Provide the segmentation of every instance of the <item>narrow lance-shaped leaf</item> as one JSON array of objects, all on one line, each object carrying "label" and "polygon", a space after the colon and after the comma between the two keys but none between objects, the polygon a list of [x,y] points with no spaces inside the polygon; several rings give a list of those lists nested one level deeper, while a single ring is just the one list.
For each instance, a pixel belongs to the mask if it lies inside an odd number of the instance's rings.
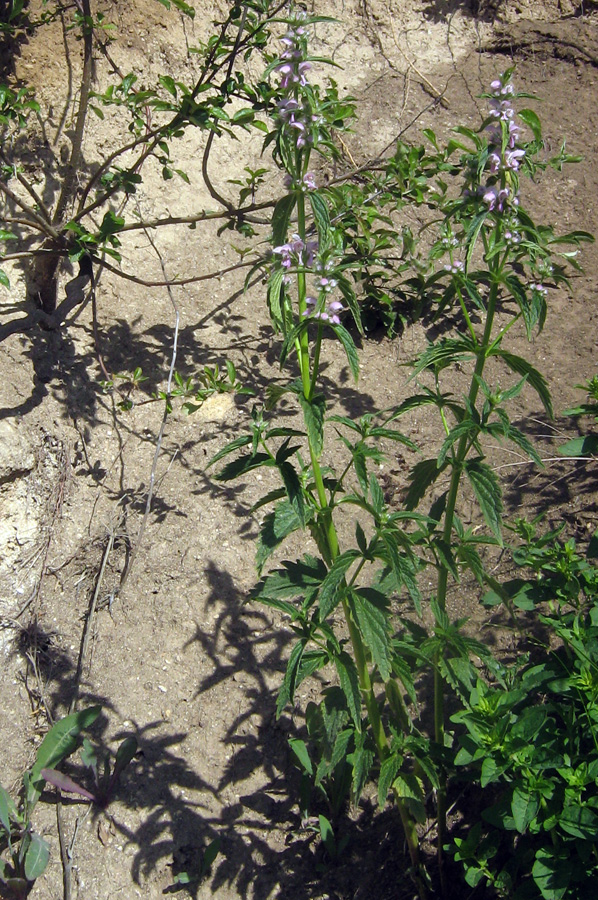
[{"label": "narrow lance-shaped leaf", "polygon": [[396,540],[392,534],[385,530],[381,536],[385,547],[390,565],[396,581],[398,585],[405,584],[414,604],[417,613],[420,617],[422,613],[421,604],[421,595],[411,567],[406,559],[400,555]]},{"label": "narrow lance-shaped leaf", "polygon": [[278,503],[273,512],[266,515],[260,532],[256,554],[256,563],[259,575],[267,559],[281,542],[291,533],[302,528],[303,524],[297,513],[288,500]]},{"label": "narrow lance-shaped leaf", "polygon": [[551,398],[547,383],[545,379],[540,372],[533,367],[528,361],[521,357],[496,347],[489,355],[493,355],[498,356],[503,359],[510,369],[520,375],[527,377],[527,381],[531,387],[535,390],[541,400],[547,414],[552,419],[554,415]]},{"label": "narrow lance-shaped leaf", "polygon": [[39,747],[35,764],[30,771],[26,796],[27,805],[31,808],[40,796],[45,780],[41,774],[43,768],[49,769],[54,767],[76,749],[80,732],[88,727],[97,719],[102,710],[99,705],[67,716],[53,725]]},{"label": "narrow lance-shaped leaf", "polygon": [[299,398],[310,443],[317,458],[321,456],[324,440],[324,429],[323,425],[326,405],[324,394],[316,394],[311,400],[307,400],[302,393]]},{"label": "narrow lance-shaped leaf", "polygon": [[345,695],[351,716],[354,724],[358,731],[361,731],[361,696],[359,686],[359,681],[357,669],[352,658],[346,651],[342,651],[334,660],[342,690]]},{"label": "narrow lance-shaped leaf", "polygon": [[81,786],[67,775],[54,769],[49,769],[45,768],[40,772],[45,781],[58,789],[69,793],[75,793],[93,802],[97,801],[96,795]]},{"label": "narrow lance-shaped leaf", "polygon": [[282,245],[284,242],[287,234],[290,217],[295,205],[295,195],[291,193],[284,196],[277,203],[274,210],[272,219],[273,239],[273,243],[275,247]]},{"label": "narrow lance-shaped leaf", "polygon": [[368,732],[363,732],[355,734],[355,740],[356,748],[349,758],[352,764],[353,769],[352,798],[353,803],[357,804],[367,780],[369,774],[375,757],[375,753],[369,742],[369,736]]},{"label": "narrow lance-shaped leaf", "polygon": [[309,198],[316,223],[319,237],[320,249],[324,249],[328,241],[330,226],[330,218],[327,204],[323,197],[314,190],[309,193]]},{"label": "narrow lance-shaped leaf", "polygon": [[341,325],[332,325],[333,329],[340,341],[345,351],[351,372],[355,381],[358,382],[359,372],[359,359],[355,345],[351,336],[347,330]]},{"label": "narrow lance-shaped leaf", "polygon": [[385,759],[381,765],[378,783],[378,801],[379,809],[382,810],[385,804],[390,789],[398,773],[403,761],[402,755],[395,753]]},{"label": "narrow lance-shaped leaf", "polygon": [[302,486],[298,475],[295,469],[287,460],[277,465],[286,490],[289,501],[300,522],[301,527],[305,526],[306,518],[306,513]]},{"label": "narrow lance-shaped leaf", "polygon": [[305,640],[301,640],[295,646],[292,651],[287,665],[287,669],[285,675],[277,700],[276,711],[277,719],[281,715],[283,711],[288,704],[293,702],[296,682],[299,667],[302,656],[305,649]]},{"label": "narrow lance-shaped leaf", "polygon": [[5,789],[0,784],[0,823],[3,827],[6,833],[10,836],[11,826],[11,819],[17,819],[17,811],[14,803],[11,797]]},{"label": "narrow lance-shaped leaf", "polygon": [[340,600],[340,591],[344,583],[345,574],[355,560],[361,556],[358,550],[351,549],[337,557],[322,583],[319,593],[319,599],[320,621],[323,622],[328,617]]}]

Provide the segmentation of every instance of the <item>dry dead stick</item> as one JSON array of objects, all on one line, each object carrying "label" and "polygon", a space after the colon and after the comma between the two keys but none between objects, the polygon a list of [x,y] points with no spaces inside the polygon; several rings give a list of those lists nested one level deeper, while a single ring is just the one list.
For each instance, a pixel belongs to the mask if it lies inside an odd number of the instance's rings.
[{"label": "dry dead stick", "polygon": [[103,582],[108,561],[113,548],[117,528],[113,528],[109,534],[108,541],[103,556],[98,576],[93,594],[89,605],[81,640],[76,672],[74,682],[73,692],[68,710],[69,715],[75,710],[79,695],[81,677],[86,656],[100,592]]}]

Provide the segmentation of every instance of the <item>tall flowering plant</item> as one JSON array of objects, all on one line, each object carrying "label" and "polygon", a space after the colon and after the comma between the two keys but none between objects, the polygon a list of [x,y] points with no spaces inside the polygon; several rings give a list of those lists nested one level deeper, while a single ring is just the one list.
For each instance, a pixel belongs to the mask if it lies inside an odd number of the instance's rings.
[{"label": "tall flowering plant", "polygon": [[[271,555],[291,533],[308,528],[314,545],[299,559],[264,574],[253,597],[288,616],[295,638],[278,700],[278,713],[294,703],[298,684],[326,665],[335,668],[338,683],[305,711],[309,741],[294,737],[292,746],[299,763],[336,810],[340,809],[339,792],[347,783],[356,802],[370,774],[376,774],[380,806],[392,795],[399,812],[419,896],[426,897],[430,881],[421,859],[418,830],[431,814],[428,797],[435,796],[441,888],[447,796],[453,765],[443,706],[448,688],[459,696],[479,673],[472,658],[482,659],[488,671],[497,672],[490,650],[463,633],[464,620],[451,621],[447,611],[447,587],[468,568],[481,583],[497,584],[484,567],[483,546],[501,543],[502,500],[499,481],[484,457],[485,436],[512,442],[538,465],[541,461],[527,437],[511,424],[504,406],[530,383],[550,413],[550,397],[545,380],[529,362],[503,348],[503,340],[515,324],[522,321],[528,333],[545,321],[547,277],[554,286],[565,278],[563,265],[552,258],[559,241],[575,244],[590,237],[579,231],[557,239],[550,228],[538,228],[519,203],[519,175],[541,165],[535,159],[542,145],[538,119],[531,110],[514,111],[518,99],[508,71],[490,85],[490,114],[478,133],[462,127],[444,149],[429,131],[433,152],[399,146],[383,172],[367,173],[363,188],[320,187],[314,154],[326,159],[335,152],[334,133],[352,111],[333,88],[323,92],[309,81],[317,59],[309,54],[310,30],[319,19],[298,11],[288,16],[280,54],[270,64],[272,125],[266,140],[283,172],[287,190],[273,212],[268,304],[274,328],[281,333],[281,366],[297,366],[288,383],[270,385],[262,408],[253,408],[251,433],[238,438],[213,457],[215,463],[234,453],[215,477],[226,481],[263,466],[278,471],[283,487],[266,495],[254,508],[272,507],[262,520],[256,559],[260,575]],[[362,328],[356,292],[369,261],[353,250],[368,230],[376,200],[387,208],[374,214],[386,224],[385,247],[392,245],[392,213],[408,203],[428,204],[439,232],[426,265],[416,261],[416,282],[427,303],[437,303],[439,314],[450,305],[463,321],[458,334],[432,343],[413,361],[413,372],[420,382],[414,394],[397,407],[357,418],[327,414],[327,400],[320,387],[320,361],[326,334],[339,339],[356,382],[360,362],[347,320]],[[403,509],[384,494],[375,469],[382,460],[381,441],[419,450],[397,427],[398,420],[422,406],[437,407],[440,426],[440,448],[435,457],[417,459],[411,470]],[[434,727],[431,733],[418,715],[418,679],[425,668],[434,674]],[[487,531],[466,528],[456,511],[465,481],[477,500]],[[270,419],[282,396],[294,397],[303,419],[302,428],[282,427]],[[444,389],[443,374],[451,366],[470,366],[470,388],[460,400]],[[347,464],[335,471],[325,460],[330,431],[347,451]],[[337,526],[340,512],[355,509],[354,544],[342,547]],[[487,361],[499,361],[516,379],[505,388],[485,380]],[[408,598],[416,615],[434,620],[430,630],[413,618],[396,617],[395,597]],[[435,573],[436,584],[424,607],[420,574]],[[522,142],[522,125],[532,128],[534,141]],[[448,192],[447,172],[460,189]],[[383,266],[392,267],[392,252]]]}]

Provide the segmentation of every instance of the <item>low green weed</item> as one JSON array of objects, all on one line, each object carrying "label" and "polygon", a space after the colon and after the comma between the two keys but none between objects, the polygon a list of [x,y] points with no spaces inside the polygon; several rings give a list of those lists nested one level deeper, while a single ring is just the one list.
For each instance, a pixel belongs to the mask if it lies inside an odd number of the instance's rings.
[{"label": "low green weed", "polygon": [[77,748],[81,732],[91,726],[101,713],[101,707],[97,706],[67,716],[54,724],[44,738],[37,752],[34,766],[24,774],[19,802],[15,803],[6,790],[0,785],[0,853],[8,852],[8,859],[0,857],[0,887],[6,896],[20,900],[28,895],[34,882],[45,870],[49,860],[50,850],[48,843],[33,829],[32,814],[47,781],[55,775],[54,768]]}]

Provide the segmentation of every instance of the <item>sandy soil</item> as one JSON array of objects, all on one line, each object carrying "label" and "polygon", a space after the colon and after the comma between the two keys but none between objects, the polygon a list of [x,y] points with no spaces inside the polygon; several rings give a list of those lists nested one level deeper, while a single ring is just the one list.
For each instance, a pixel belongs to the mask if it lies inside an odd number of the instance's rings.
[{"label": "sandy soil", "polygon": [[[136,734],[141,748],[107,814],[84,814],[82,804],[67,804],[62,811],[69,837],[80,819],[72,866],[72,899],[158,898],[216,835],[223,845],[210,876],[192,895],[201,898],[375,898],[386,900],[411,896],[394,810],[377,815],[367,799],[347,825],[352,841],[345,858],[318,876],[322,855],[313,836],[301,831],[286,738],[295,718],[274,718],[275,692],[284,668],[290,634],[284,622],[243,601],[255,581],[254,550],[257,522],[249,510],[264,488],[259,474],[230,489],[213,482],[205,466],[211,456],[246,426],[248,405],[220,397],[191,418],[176,410],[168,419],[159,457],[151,513],[138,543],[163,406],[145,403],[124,414],[102,390],[89,306],[62,331],[14,335],[0,345],[0,613],[5,626],[0,632],[0,783],[12,789],[31,759],[47,724],[44,704],[58,717],[70,703],[83,625],[105,559],[80,701],[104,706],[93,735],[114,749],[125,734]],[[360,101],[360,123],[347,140],[347,153],[359,164],[372,157],[430,103],[434,89],[446,91],[446,106],[431,106],[405,136],[417,141],[418,129],[431,126],[441,133],[457,123],[477,124],[483,104],[477,97],[495,74],[515,62],[517,85],[537,94],[546,137],[555,149],[566,136],[569,152],[583,154],[584,162],[527,187],[526,203],[545,220],[598,233],[598,21],[595,3],[566,0],[471,0],[323,0],[311,6],[340,22],[318,28],[317,41],[343,68],[334,77]],[[181,320],[176,368],[186,377],[206,365],[233,359],[242,381],[259,392],[280,373],[260,287],[241,294],[242,274],[172,289]],[[174,314],[168,291],[122,281],[104,272],[98,290],[99,342],[106,368],[113,373],[143,368],[148,391],[164,388],[172,353]],[[573,279],[573,292],[552,292],[547,327],[529,351],[550,382],[557,412],[580,399],[574,385],[596,372],[596,248],[584,252],[585,273]],[[189,71],[186,47],[204,39],[218,3],[204,2],[194,24],[169,15],[155,0],[103,4],[124,39],[109,50],[121,69],[156,74]],[[338,350],[328,346],[326,380],[338,411],[354,413],[399,402],[408,392],[401,364],[425,341],[428,326],[419,322],[394,343],[378,333],[362,344],[360,393],[354,393]],[[579,538],[596,527],[596,471],[562,464],[539,476],[518,468],[502,469],[510,512],[546,507]],[[217,271],[236,259],[233,249],[209,227],[157,232],[158,257],[141,231],[123,245],[123,269],[150,280],[162,278],[161,258],[169,277]],[[23,43],[15,63],[17,75],[35,82],[43,102],[51,105],[47,139],[55,140],[69,87],[59,26],[52,41]],[[200,147],[188,140],[180,148],[180,163],[192,181],[163,182],[157,166],[146,180],[138,202],[144,215],[190,212],[207,204],[200,172]],[[50,865],[31,893],[42,900],[64,896],[54,805],[39,804],[34,821],[53,847]],[[537,435],[547,456],[553,456],[554,436],[571,429],[562,417],[549,426],[534,396],[527,393],[519,408],[520,426]],[[239,144],[220,142],[213,173],[225,194],[239,171]],[[110,125],[96,121],[84,149],[90,164],[113,145]],[[3,317],[23,300],[23,277],[14,269],[11,294],[0,287]],[[387,490],[400,495],[406,469],[395,456],[386,466]],[[453,594],[450,608],[469,612],[484,633],[475,595]],[[409,422],[408,432],[421,442],[438,440],[424,417]],[[34,172],[37,149],[31,145],[27,166]],[[99,61],[97,78],[105,77],[106,62]],[[69,45],[75,73],[77,47]]]}]

